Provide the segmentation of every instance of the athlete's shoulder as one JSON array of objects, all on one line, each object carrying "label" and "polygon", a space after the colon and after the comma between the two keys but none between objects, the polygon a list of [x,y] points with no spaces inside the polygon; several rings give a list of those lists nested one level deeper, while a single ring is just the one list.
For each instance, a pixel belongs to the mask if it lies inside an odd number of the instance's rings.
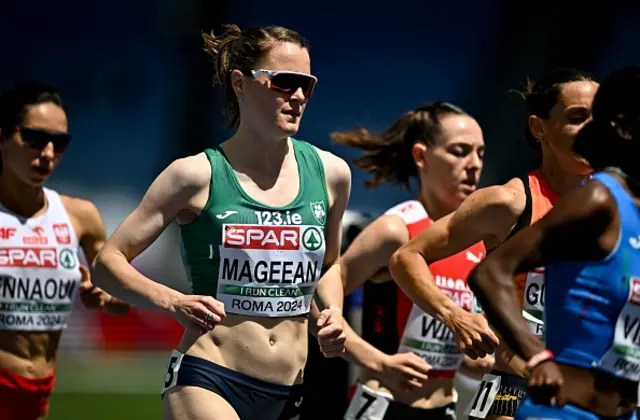
[{"label": "athlete's shoulder", "polygon": [[98,209],[92,201],[85,199],[62,194],[60,194],[60,198],[67,213],[80,219],[91,219],[100,218],[100,214]]},{"label": "athlete's shoulder", "polygon": [[328,151],[320,149],[315,146],[312,146],[318,154],[324,167],[324,170],[328,185],[333,187],[334,189],[342,191],[350,190],[351,180],[351,171],[347,161]]},{"label": "athlete's shoulder", "polygon": [[[615,199],[611,190],[604,184],[596,179],[590,179],[581,186],[570,191],[561,198],[556,204],[557,210],[553,213],[564,213],[578,217],[592,216],[596,214],[606,214],[611,215],[616,208]],[[619,183],[622,180],[617,179]]]},{"label": "athlete's shoulder", "polygon": [[326,172],[335,172],[336,177],[337,176],[350,178],[351,174],[350,168],[348,164],[345,160],[338,156],[328,151],[319,148],[315,146],[312,146],[318,154],[324,166]]},{"label": "athlete's shoulder", "polygon": [[[575,189],[572,192],[576,194],[580,194],[584,197],[587,198],[596,205],[604,205],[612,202],[613,198],[613,195],[610,189],[603,183],[597,179],[594,178],[587,181],[582,186]],[[615,175],[610,175],[615,178],[622,188],[624,188],[624,181]]]},{"label": "athlete's shoulder", "polygon": [[103,236],[105,228],[103,220],[97,206],[91,201],[86,199],[60,194],[60,198],[65,210],[70,218],[78,236],[83,237],[85,233],[92,233],[96,236]]},{"label": "athlete's shoulder", "polygon": [[399,214],[385,213],[379,217],[366,228],[375,231],[380,240],[397,243],[401,245],[405,243],[409,240],[409,231],[406,222]]},{"label": "athlete's shoulder", "polygon": [[482,240],[488,248],[492,248],[506,239],[522,214],[526,206],[526,196],[522,182],[518,179],[513,179],[505,184],[486,187],[478,190],[465,199],[459,208],[450,216],[445,217],[441,223],[447,223],[449,235],[459,236],[466,239],[474,236],[477,241]]},{"label": "athlete's shoulder", "polygon": [[349,166],[345,160],[334,154],[326,150],[324,150],[306,141],[298,139],[292,138],[290,139],[298,144],[302,143],[306,145],[316,152],[322,163],[327,177],[335,177],[342,178],[347,177],[350,179],[351,174]]},{"label": "athlete's shoulder", "polygon": [[197,154],[177,159],[170,163],[164,171],[167,177],[175,186],[179,186],[184,188],[195,187],[201,187],[209,185],[211,178],[211,165],[207,157],[205,151]]},{"label": "athlete's shoulder", "polygon": [[470,195],[463,203],[464,207],[489,208],[499,208],[507,210],[517,216],[523,212],[526,205],[526,196],[523,183],[519,178],[513,178],[504,184],[491,186],[479,189]]},{"label": "athlete's shoulder", "polygon": [[609,188],[597,180],[591,179],[581,186],[573,189],[562,196],[549,212],[530,228],[534,232],[543,236],[542,244],[546,247],[544,252],[548,251],[562,254],[561,261],[588,260],[598,260],[612,254],[620,237],[621,225],[613,222],[619,217],[618,212],[617,201]]}]

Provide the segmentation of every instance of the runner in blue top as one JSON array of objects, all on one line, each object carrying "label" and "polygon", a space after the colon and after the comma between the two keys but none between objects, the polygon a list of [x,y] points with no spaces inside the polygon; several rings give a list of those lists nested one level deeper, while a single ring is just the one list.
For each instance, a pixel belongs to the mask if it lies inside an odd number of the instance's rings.
[{"label": "runner in blue top", "polygon": [[[576,152],[588,160],[597,172],[590,181],[563,197],[549,213],[537,223],[524,229],[491,253],[469,278],[469,284],[480,300],[491,323],[514,350],[527,361],[531,371],[528,394],[515,419],[551,418],[556,419],[635,419],[640,363],[640,169],[637,160],[640,150],[640,67],[630,67],[613,72],[602,84],[593,102],[593,119],[580,133],[574,145]],[[512,282],[513,274],[546,265],[546,320],[544,344],[531,333],[524,322]],[[485,385],[487,396],[497,385],[487,381]]]}]

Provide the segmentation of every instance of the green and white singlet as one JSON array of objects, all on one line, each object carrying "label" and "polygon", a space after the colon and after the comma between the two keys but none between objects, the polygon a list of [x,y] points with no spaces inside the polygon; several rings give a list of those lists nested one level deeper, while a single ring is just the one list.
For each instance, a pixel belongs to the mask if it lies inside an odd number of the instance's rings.
[{"label": "green and white singlet", "polygon": [[181,226],[181,244],[182,258],[194,294],[211,296],[224,303],[226,313],[260,317],[287,317],[307,315],[323,266],[329,202],[323,164],[316,150],[308,143],[291,138],[299,173],[299,192],[290,204],[282,207],[267,206],[252,199],[240,185],[232,167],[220,147],[204,150],[211,164],[212,174],[209,199],[195,222]]}]

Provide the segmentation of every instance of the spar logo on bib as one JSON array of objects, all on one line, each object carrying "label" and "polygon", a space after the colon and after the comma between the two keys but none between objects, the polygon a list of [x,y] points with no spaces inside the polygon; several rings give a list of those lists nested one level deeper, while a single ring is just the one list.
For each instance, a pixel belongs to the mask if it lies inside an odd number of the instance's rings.
[{"label": "spar logo on bib", "polygon": [[631,292],[630,295],[629,302],[634,304],[636,305],[640,305],[640,278],[635,277],[631,277],[630,280],[630,288]]},{"label": "spar logo on bib", "polygon": [[57,252],[55,248],[16,247],[10,248],[0,248],[0,267],[31,268],[57,268],[58,264]]},{"label": "spar logo on bib", "polygon": [[318,228],[314,227],[307,227],[304,231],[302,238],[302,243],[305,248],[310,251],[315,251],[321,248],[323,244],[323,236],[321,232]]},{"label": "spar logo on bib", "polygon": [[69,249],[65,248],[60,250],[59,259],[60,265],[64,268],[69,270],[74,269],[77,265],[77,260],[74,252]]},{"label": "spar logo on bib", "polygon": [[279,250],[298,250],[300,246],[300,228],[297,226],[271,226],[249,225],[224,225],[223,244],[226,248],[256,249]]},{"label": "spar logo on bib", "polygon": [[318,251],[323,245],[323,235],[319,228],[311,226],[307,227],[301,226],[272,226],[250,225],[224,225],[223,244],[226,248],[259,249],[286,251],[299,250],[301,245],[308,251]]}]

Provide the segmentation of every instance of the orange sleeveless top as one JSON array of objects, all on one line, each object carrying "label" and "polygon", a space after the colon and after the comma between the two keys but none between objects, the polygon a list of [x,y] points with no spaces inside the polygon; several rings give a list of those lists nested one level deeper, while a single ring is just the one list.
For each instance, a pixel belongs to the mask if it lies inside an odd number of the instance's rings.
[{"label": "orange sleeveless top", "polygon": [[[543,337],[544,289],[544,266],[525,273],[519,274],[514,277],[514,283],[523,312],[523,316],[527,322],[531,331],[539,337]],[[525,188],[526,200],[525,209],[511,235],[512,236],[519,230],[540,220],[553,206],[559,200],[560,196],[552,191],[547,181],[539,170],[534,170],[522,179]]]}]

